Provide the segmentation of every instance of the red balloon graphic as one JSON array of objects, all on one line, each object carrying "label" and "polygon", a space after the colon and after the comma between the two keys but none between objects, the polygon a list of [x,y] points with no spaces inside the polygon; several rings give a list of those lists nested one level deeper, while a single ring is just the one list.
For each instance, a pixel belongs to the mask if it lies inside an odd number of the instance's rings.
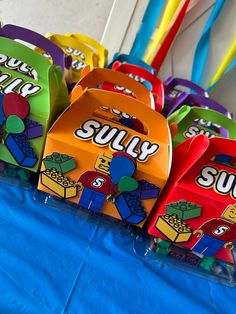
[{"label": "red balloon graphic", "polygon": [[16,93],[12,92],[7,94],[6,94],[3,99],[3,110],[6,117],[10,116],[11,115],[15,115],[22,119],[22,120],[26,118],[28,116],[30,109],[29,103],[28,102],[26,98]]}]

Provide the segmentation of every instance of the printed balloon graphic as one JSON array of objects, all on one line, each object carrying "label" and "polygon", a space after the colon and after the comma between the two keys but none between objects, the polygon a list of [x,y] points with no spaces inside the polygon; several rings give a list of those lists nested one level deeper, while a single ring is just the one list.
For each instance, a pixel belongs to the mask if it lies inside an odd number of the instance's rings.
[{"label": "printed balloon graphic", "polygon": [[134,158],[129,154],[124,152],[118,152],[113,154],[113,157],[110,164],[110,173],[111,179],[113,184],[118,184],[119,181],[123,176],[132,177],[136,169],[136,162]]},{"label": "printed balloon graphic", "polygon": [[130,192],[136,190],[138,188],[138,184],[137,180],[134,179],[134,178],[127,176],[125,176],[121,178],[120,179],[118,183],[118,191],[122,193],[123,192]]},{"label": "printed balloon graphic", "polygon": [[6,131],[9,133],[18,134],[22,133],[25,129],[25,125],[23,121],[16,115],[9,115],[6,121]]},{"label": "printed balloon graphic", "polygon": [[6,94],[3,99],[3,111],[5,115],[5,117],[7,117],[11,115],[15,115],[21,119],[23,120],[24,119],[28,116],[30,109],[29,103],[28,102],[26,98],[16,93],[12,92],[7,94]]}]

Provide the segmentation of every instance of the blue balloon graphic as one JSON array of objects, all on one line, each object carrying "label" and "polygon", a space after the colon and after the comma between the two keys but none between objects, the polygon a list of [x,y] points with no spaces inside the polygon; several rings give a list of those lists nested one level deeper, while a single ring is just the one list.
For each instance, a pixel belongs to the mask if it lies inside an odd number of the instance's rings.
[{"label": "blue balloon graphic", "polygon": [[131,177],[134,173],[136,168],[135,164],[129,157],[123,156],[114,156],[110,164],[110,176],[113,184],[117,184],[121,178],[125,176],[129,176]]}]

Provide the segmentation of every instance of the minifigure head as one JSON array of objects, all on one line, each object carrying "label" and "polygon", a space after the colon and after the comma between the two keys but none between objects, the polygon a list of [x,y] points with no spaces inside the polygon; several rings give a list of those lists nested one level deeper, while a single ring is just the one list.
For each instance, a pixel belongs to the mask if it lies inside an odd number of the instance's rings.
[{"label": "minifigure head", "polygon": [[96,160],[94,167],[97,171],[98,171],[105,174],[109,174],[110,163],[112,159],[112,156],[110,154],[106,153],[102,154],[104,155],[99,155]]},{"label": "minifigure head", "polygon": [[230,205],[227,207],[222,215],[222,218],[227,220],[231,222],[232,223],[236,223],[236,204],[232,205]]}]

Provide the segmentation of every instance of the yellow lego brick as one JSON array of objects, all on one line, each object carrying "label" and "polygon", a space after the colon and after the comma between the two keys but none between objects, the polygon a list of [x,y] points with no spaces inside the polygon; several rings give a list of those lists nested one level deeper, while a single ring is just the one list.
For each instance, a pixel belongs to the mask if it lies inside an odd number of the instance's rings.
[{"label": "yellow lego brick", "polygon": [[179,233],[175,241],[176,242],[187,242],[190,238],[192,234],[192,233],[191,229],[189,232],[187,231],[184,233]]},{"label": "yellow lego brick", "polygon": [[77,195],[77,190],[76,183],[71,180],[70,179],[59,172],[54,168],[50,169],[52,170],[46,170],[41,173],[41,183],[46,187],[61,197],[66,199],[74,197]]},{"label": "yellow lego brick", "polygon": [[159,216],[155,225],[158,230],[170,240],[173,242],[187,242],[189,239],[192,233],[191,229],[188,226],[182,219],[178,219],[176,215],[174,214],[175,215],[171,215]]},{"label": "yellow lego brick", "polygon": [[169,225],[168,224],[162,217],[159,217],[156,223],[156,228],[161,232],[169,239],[174,242],[178,234],[173,228]]}]

